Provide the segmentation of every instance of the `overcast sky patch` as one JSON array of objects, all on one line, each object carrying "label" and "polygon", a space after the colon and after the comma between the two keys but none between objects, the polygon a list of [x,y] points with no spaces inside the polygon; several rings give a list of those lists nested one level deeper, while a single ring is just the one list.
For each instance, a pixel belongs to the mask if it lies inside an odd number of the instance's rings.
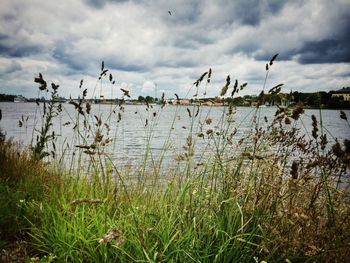
[{"label": "overcast sky patch", "polygon": [[[171,2],[163,0],[147,1],[115,0],[39,1],[3,0],[0,12],[0,93],[22,94],[28,97],[37,97],[37,88],[32,79],[40,72],[49,80],[59,81],[61,95],[66,97],[79,95],[79,81],[84,77],[84,84],[91,96],[97,85],[101,85],[98,80],[102,60],[117,80],[117,88],[129,88],[132,97],[145,96],[154,96],[156,87],[158,91],[164,90],[166,96],[173,97],[175,93],[185,97],[196,79],[211,67],[213,71],[213,79],[208,91],[208,96],[218,95],[227,75],[242,82],[248,82],[248,87],[241,94],[257,94],[261,90],[265,71],[265,64],[274,54],[279,53],[278,59],[271,69],[269,85],[284,83],[283,91],[297,90],[301,91],[336,90],[350,85],[350,2],[346,0],[316,0],[304,1],[283,0],[199,1],[175,0]],[[105,96],[112,94],[106,80]]]}]

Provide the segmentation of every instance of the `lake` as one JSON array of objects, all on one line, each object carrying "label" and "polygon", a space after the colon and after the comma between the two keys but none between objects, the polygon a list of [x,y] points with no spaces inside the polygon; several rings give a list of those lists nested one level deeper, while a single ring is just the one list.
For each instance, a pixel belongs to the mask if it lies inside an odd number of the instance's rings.
[{"label": "lake", "polygon": [[[196,152],[194,157],[199,158],[203,155],[210,155],[215,151],[219,141],[209,140],[206,133],[210,128],[214,131],[223,127],[221,120],[224,115],[224,107],[214,107],[202,106],[193,124],[186,108],[191,110],[191,115],[196,115],[197,111],[197,106],[180,106],[166,105],[162,110],[158,104],[148,108],[144,105],[124,105],[124,111],[120,113],[121,119],[118,123],[118,115],[119,109],[116,105],[92,104],[92,113],[102,120],[101,130],[105,139],[107,135],[106,123],[110,129],[108,136],[111,140],[110,145],[105,151],[111,154],[116,163],[125,165],[138,163],[144,156],[146,149],[148,149],[149,157],[148,161],[156,159],[163,154],[166,161],[172,160],[178,155],[184,151],[189,134],[193,134]],[[1,102],[2,118],[0,125],[1,130],[6,133],[7,138],[11,138],[28,146],[36,135],[34,128],[40,129],[42,110],[42,103],[39,108],[35,103],[15,103]],[[56,143],[59,152],[65,152],[65,156],[71,156],[76,150],[75,145],[80,145],[92,142],[94,133],[84,132],[82,128],[82,115],[80,115],[80,136],[72,130],[78,115],[73,105],[65,103],[61,105],[63,110],[59,116],[55,118],[53,128],[57,136]],[[350,137],[350,130],[348,124],[340,118],[339,110],[322,110],[323,131],[327,134],[329,142],[337,138],[341,141]],[[257,108],[249,107],[236,107],[231,129],[237,129],[234,138],[235,143],[243,136],[247,134],[254,128],[253,119]],[[298,124],[301,131],[311,136],[311,115],[314,114],[319,121],[320,111],[316,110],[306,109]],[[265,107],[260,109],[260,118],[259,122],[261,126],[266,125],[264,119],[265,115],[271,121],[276,111],[276,107]],[[92,131],[96,131],[96,127],[92,124],[97,121],[92,116],[88,121]],[[213,119],[209,125],[204,122],[209,118]],[[197,136],[201,131],[206,139]],[[22,127],[18,127],[20,119],[23,123]],[[350,111],[345,111],[348,117],[350,117]],[[201,127],[200,122],[204,130],[200,131]]]}]

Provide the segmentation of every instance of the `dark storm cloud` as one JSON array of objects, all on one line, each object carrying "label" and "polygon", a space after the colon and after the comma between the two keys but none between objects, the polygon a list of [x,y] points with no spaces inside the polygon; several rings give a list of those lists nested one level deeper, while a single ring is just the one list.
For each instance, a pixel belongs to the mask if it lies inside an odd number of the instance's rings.
[{"label": "dark storm cloud", "polygon": [[244,1],[231,1],[235,4],[232,8],[232,17],[235,21],[239,22],[244,25],[257,26],[266,16],[273,15],[277,15],[287,1],[285,0],[260,1],[257,0],[248,0]]},{"label": "dark storm cloud", "polygon": [[[319,41],[306,41],[302,47],[296,53],[298,57],[298,61],[303,64],[320,63],[350,63],[350,18],[349,13],[347,15],[339,16],[335,21],[334,27],[334,31],[331,38],[327,38]],[[348,12],[350,11],[350,7],[348,7]]]},{"label": "dark storm cloud", "polygon": [[298,61],[302,64],[321,63],[350,63],[350,37],[342,39],[330,39],[319,41],[306,42],[302,48],[296,52],[298,57]]},{"label": "dark storm cloud", "polygon": [[22,70],[22,68],[20,64],[14,61],[13,60],[10,64],[5,66],[5,67],[0,69],[0,74],[1,76],[6,75]]},{"label": "dark storm cloud", "polygon": [[129,0],[84,0],[86,4],[87,4],[92,7],[96,8],[100,8],[104,7],[106,3],[110,2],[113,3],[117,3],[126,2]]},{"label": "dark storm cloud", "polygon": [[0,43],[0,53],[2,56],[15,57],[24,57],[29,56],[34,54],[38,54],[41,50],[40,47],[34,46],[17,45],[13,46],[6,45],[2,43]]},{"label": "dark storm cloud", "polygon": [[5,14],[3,17],[3,19],[7,22],[11,22],[16,21],[16,16],[14,14],[8,13],[10,14]]},{"label": "dark storm cloud", "polygon": [[80,60],[76,57],[69,53],[70,48],[73,48],[62,41],[52,52],[52,57],[55,59],[61,64],[68,66],[68,70],[69,74],[72,74],[83,73],[87,67],[88,66],[86,62]]},{"label": "dark storm cloud", "polygon": [[10,57],[24,57],[29,56],[35,54],[37,54],[42,51],[41,47],[28,43],[22,41],[18,41],[14,38],[8,35],[4,34],[0,34],[0,55]]},{"label": "dark storm cloud", "polygon": [[92,7],[96,8],[100,8],[104,6],[106,2],[105,0],[85,0],[86,4],[87,4]]},{"label": "dark storm cloud", "polygon": [[115,70],[128,72],[132,72],[141,73],[146,71],[150,69],[147,66],[135,63],[126,63],[121,60],[117,59],[111,59],[113,60],[107,59],[106,62],[106,66],[108,66],[111,70]]},{"label": "dark storm cloud", "polygon": [[60,64],[65,65],[68,67],[67,69],[69,73],[69,74],[73,75],[75,74],[82,73],[86,72],[87,66],[86,64],[80,61],[75,60],[74,58],[70,58],[69,56],[63,56],[56,52],[55,53],[53,56]]},{"label": "dark storm cloud", "polygon": [[[269,62],[274,55],[278,53],[278,61],[286,61],[294,59],[292,58],[298,53],[294,50],[284,51],[282,52],[274,50],[268,51],[264,51],[264,52],[254,56],[254,59],[259,61],[268,62]],[[253,49],[252,52],[254,51]]]},{"label": "dark storm cloud", "polygon": [[191,68],[197,66],[198,63],[192,59],[188,58],[182,58],[184,59],[179,59],[175,61],[173,60],[165,60],[158,63],[157,64],[156,66],[160,68],[162,67],[171,68]]},{"label": "dark storm cloud", "polygon": [[189,49],[195,50],[195,49],[204,45],[207,45],[215,43],[215,40],[211,38],[203,32],[192,32],[192,34],[184,34],[177,36],[174,40],[172,44],[174,46],[178,48]]},{"label": "dark storm cloud", "polygon": [[[281,44],[281,50],[277,50],[276,52],[281,51],[279,55],[279,60],[290,60],[294,59],[301,64],[335,63],[350,63],[350,36],[348,32],[350,32],[350,16],[348,17],[338,17],[334,24],[331,36],[325,35],[323,39],[317,40],[304,40],[298,48],[284,48]],[[256,42],[251,44],[240,48],[240,50],[248,54],[260,49]],[[266,61],[270,59],[271,51],[267,50],[264,50],[253,57],[257,60],[261,60]],[[316,27],[315,30],[323,30]]]}]

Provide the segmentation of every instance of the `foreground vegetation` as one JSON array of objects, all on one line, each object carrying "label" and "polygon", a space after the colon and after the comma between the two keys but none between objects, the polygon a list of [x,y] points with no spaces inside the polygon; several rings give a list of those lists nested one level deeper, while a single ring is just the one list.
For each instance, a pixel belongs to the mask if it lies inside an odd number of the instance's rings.
[{"label": "foreground vegetation", "polygon": [[[201,107],[188,108],[189,122],[189,134],[180,154],[175,158],[173,166],[165,171],[161,170],[162,155],[152,161],[152,165],[141,164],[130,169],[118,167],[111,159],[105,148],[113,147],[113,138],[110,134],[109,116],[104,120],[102,115],[92,115],[90,104],[84,104],[85,90],[81,102],[73,104],[77,111],[77,124],[82,123],[81,131],[73,125],[81,139],[75,146],[77,156],[86,157],[90,164],[86,170],[74,169],[62,169],[55,145],[55,135],[50,129],[54,117],[63,110],[55,100],[58,86],[53,84],[52,99],[43,112],[42,128],[38,132],[36,141],[30,149],[25,149],[8,140],[2,139],[0,143],[0,201],[3,212],[0,216],[1,236],[1,246],[6,249],[15,243],[17,248],[22,248],[28,261],[37,262],[255,262],[312,262],[316,261],[343,262],[350,254],[350,208],[347,172],[350,160],[350,140],[329,143],[321,121],[315,115],[311,116],[312,128],[306,136],[298,127],[303,110],[300,106],[292,109],[278,107],[274,120],[269,122],[260,115],[259,106],[256,110],[251,132],[236,140],[233,106],[224,107],[221,120],[213,120],[208,116],[204,116],[204,122],[200,121]],[[197,140],[206,140],[213,153],[199,160],[195,158]],[[145,120],[145,130],[152,132],[152,117],[159,116],[160,107],[156,110],[147,105],[146,109],[151,117]],[[210,83],[211,69],[193,84],[198,90],[203,82]],[[113,113],[118,121],[122,121],[123,105],[119,105]],[[229,75],[219,95],[224,96],[230,87]],[[36,80],[42,90],[46,89],[46,83],[41,75]],[[342,111],[340,117],[348,124],[347,115]],[[269,91],[276,94],[281,85],[277,85]],[[150,148],[146,146],[145,161],[150,155]],[[103,64],[100,77],[107,75]],[[236,93],[239,87],[235,83],[232,94]],[[273,63],[274,57],[266,67],[267,71]]]}]

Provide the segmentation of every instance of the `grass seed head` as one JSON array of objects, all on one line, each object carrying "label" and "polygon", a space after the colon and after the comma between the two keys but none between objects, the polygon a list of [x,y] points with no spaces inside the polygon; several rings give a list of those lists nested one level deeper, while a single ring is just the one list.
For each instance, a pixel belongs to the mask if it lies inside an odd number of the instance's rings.
[{"label": "grass seed head", "polygon": [[293,120],[298,120],[300,116],[300,115],[304,113],[304,109],[299,105],[295,107],[292,112],[291,118],[295,119]]},{"label": "grass seed head", "polygon": [[299,165],[297,161],[293,161],[291,168],[291,172],[290,173],[293,179],[298,179],[298,169]]},{"label": "grass seed head", "polygon": [[317,131],[318,133],[317,120],[315,116],[316,115],[313,115],[311,116],[312,120],[312,128],[313,126],[312,134],[313,138],[317,139],[318,136]]},{"label": "grass seed head", "polygon": [[341,110],[340,113],[340,118],[346,120],[347,120],[347,116],[345,112]]}]

